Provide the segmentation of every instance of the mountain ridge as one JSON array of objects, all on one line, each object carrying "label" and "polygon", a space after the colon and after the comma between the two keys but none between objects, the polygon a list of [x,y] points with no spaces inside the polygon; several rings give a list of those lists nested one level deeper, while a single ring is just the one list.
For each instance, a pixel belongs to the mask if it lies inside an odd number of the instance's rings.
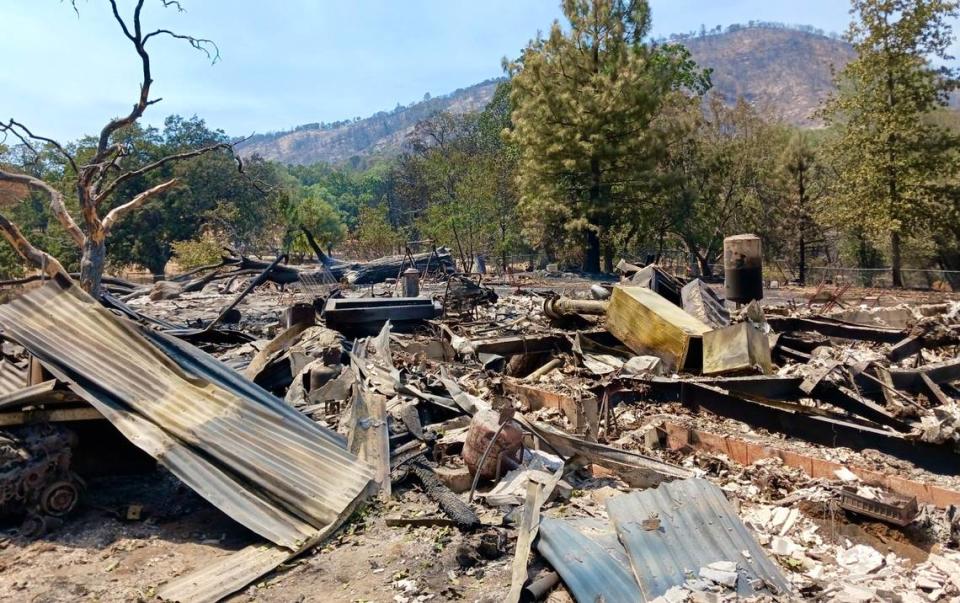
[{"label": "mountain ridge", "polygon": [[[813,114],[821,102],[834,88],[831,75],[855,57],[855,50],[847,42],[803,26],[793,27],[763,24],[752,26],[731,26],[725,31],[704,32],[700,35],[671,36],[670,42],[685,44],[700,67],[712,68],[713,91],[731,102],[740,97],[773,113],[788,122],[803,127],[819,126]],[[309,124],[286,131],[255,135],[237,146],[241,156],[257,155],[284,163],[307,164],[316,162],[343,163],[355,157],[365,158],[393,155],[400,152],[405,138],[417,123],[441,111],[461,112],[481,110],[490,99],[496,87],[505,78],[493,78],[447,94],[375,114],[361,120],[347,120],[330,124]]]}]

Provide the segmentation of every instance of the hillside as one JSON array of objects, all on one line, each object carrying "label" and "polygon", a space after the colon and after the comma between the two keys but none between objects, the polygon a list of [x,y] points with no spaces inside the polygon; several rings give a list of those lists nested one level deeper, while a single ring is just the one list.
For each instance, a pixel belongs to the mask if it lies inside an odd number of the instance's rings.
[{"label": "hillside", "polygon": [[436,97],[407,106],[400,106],[389,112],[383,111],[361,120],[322,125],[312,124],[298,127],[293,131],[255,135],[237,148],[243,157],[258,154],[265,158],[291,164],[309,164],[317,162],[339,163],[356,156],[387,155],[395,153],[401,148],[405,137],[418,122],[442,111],[461,113],[481,110],[491,99],[499,80],[489,80],[440,97]]},{"label": "hillside", "polygon": [[[840,68],[853,57],[853,49],[845,42],[814,33],[779,27],[746,27],[732,26],[722,33],[713,33],[703,36],[674,36],[674,40],[687,45],[698,65],[713,68],[714,91],[733,101],[740,96],[781,116],[791,123],[807,126],[816,125],[811,116],[821,100],[832,90],[831,65]],[[499,80],[491,80],[451,93],[356,121],[327,124],[307,124],[292,131],[256,135],[238,148],[243,156],[258,155],[285,163],[306,164],[322,161],[332,163],[344,162],[353,156],[390,155],[399,151],[406,136],[417,122],[439,111],[465,112],[479,110],[489,101]]]},{"label": "hillside", "polygon": [[839,69],[856,56],[853,48],[844,41],[791,29],[763,27],[755,27],[682,40],[700,66],[714,69],[712,79],[715,92],[732,101],[741,96],[751,103],[774,112],[790,123],[805,126],[815,125],[812,115],[820,103],[833,89],[831,67]]}]

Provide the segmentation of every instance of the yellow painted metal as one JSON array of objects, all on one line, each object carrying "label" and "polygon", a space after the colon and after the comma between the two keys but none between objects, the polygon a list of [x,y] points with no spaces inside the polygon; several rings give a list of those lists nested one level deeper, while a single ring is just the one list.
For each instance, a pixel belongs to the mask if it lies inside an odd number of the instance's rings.
[{"label": "yellow painted metal", "polygon": [[[710,327],[651,290],[641,287],[615,287],[607,312],[607,329],[637,354],[658,356],[662,359],[667,370],[678,370],[687,365],[691,341],[698,339],[711,330]],[[700,358],[692,358],[698,366]]]},{"label": "yellow painted metal", "polygon": [[758,366],[763,374],[772,374],[771,354],[767,335],[751,324],[744,322],[706,333],[703,337],[703,375],[739,374],[754,372]]}]

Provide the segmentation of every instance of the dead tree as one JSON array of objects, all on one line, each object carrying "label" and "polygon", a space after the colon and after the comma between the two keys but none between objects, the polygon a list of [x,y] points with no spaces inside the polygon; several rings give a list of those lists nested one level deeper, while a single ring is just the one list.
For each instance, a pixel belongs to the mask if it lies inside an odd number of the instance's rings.
[{"label": "dead tree", "polygon": [[[124,182],[145,175],[169,163],[217,151],[233,151],[232,144],[220,143],[168,156],[143,166],[130,167],[125,160],[129,153],[125,145],[113,141],[114,133],[137,122],[149,106],[159,102],[161,98],[149,98],[152,81],[150,56],[146,47],[152,39],[166,36],[187,42],[215,63],[219,57],[218,49],[211,40],[189,36],[166,29],[144,30],[141,23],[141,13],[145,0],[137,0],[131,20],[121,16],[116,0],[109,0],[114,18],[125,36],[132,44],[142,64],[142,81],[138,98],[129,114],[112,119],[101,129],[92,159],[81,161],[55,140],[34,134],[29,128],[13,119],[0,124],[0,133],[5,137],[12,136],[33,153],[38,153],[34,145],[43,144],[66,161],[66,169],[78,201],[80,217],[79,223],[68,211],[63,193],[42,180],[27,174],[10,171],[0,165],[0,181],[18,183],[45,194],[49,199],[50,210],[77,246],[81,249],[80,284],[87,291],[95,296],[99,294],[105,261],[106,241],[113,225],[130,213],[178,185],[176,177],[141,192],[103,213],[104,205]],[[35,248],[15,225],[0,215],[0,232],[27,262],[47,272],[62,270],[62,266],[48,254]],[[158,0],[163,6],[183,10],[178,1]]]}]

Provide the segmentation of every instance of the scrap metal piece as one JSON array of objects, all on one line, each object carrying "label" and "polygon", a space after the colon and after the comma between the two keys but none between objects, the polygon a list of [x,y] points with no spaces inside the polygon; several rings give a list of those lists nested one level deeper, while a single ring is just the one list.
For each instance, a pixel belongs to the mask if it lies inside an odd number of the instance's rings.
[{"label": "scrap metal piece", "polygon": [[740,374],[754,371],[758,367],[763,374],[770,375],[773,371],[768,337],[750,322],[743,322],[703,334],[703,375]]},{"label": "scrap metal piece", "polygon": [[637,354],[658,356],[663,360],[666,370],[679,370],[689,366],[699,366],[701,362],[701,337],[712,329],[708,326],[651,290],[641,287],[615,287],[607,313],[607,329]]},{"label": "scrap metal piece", "polygon": [[849,511],[877,519],[903,527],[911,523],[916,517],[919,511],[917,497],[906,497],[887,492],[881,492],[873,498],[859,494],[856,486],[844,486],[841,490],[840,495],[839,506]]},{"label": "scrap metal piece", "polygon": [[518,528],[519,532],[511,574],[511,588],[505,600],[509,603],[518,603],[527,577],[527,564],[532,544],[538,534],[540,523],[540,510],[543,502],[549,499],[564,471],[564,467],[562,463],[555,473],[545,480],[542,484],[532,479],[528,483],[520,524]]},{"label": "scrap metal piece", "polygon": [[532,423],[518,416],[514,418],[535,435],[547,443],[555,452],[567,456],[579,456],[588,462],[596,464],[614,471],[621,479],[632,487],[647,488],[670,480],[688,478],[694,475],[691,470],[634,452],[580,439],[558,430],[543,422]]},{"label": "scrap metal piece", "polygon": [[551,296],[544,299],[543,306],[543,311],[546,316],[555,320],[560,320],[580,315],[602,315],[606,313],[609,302],[604,299],[585,300],[563,297],[555,297]]},{"label": "scrap metal piece", "polygon": [[634,274],[628,278],[629,285],[647,288],[666,299],[671,303],[677,306],[682,306],[681,291],[683,283],[675,277],[671,275],[655,264],[649,264],[639,270]]},{"label": "scrap metal piece", "polygon": [[[649,601],[664,594],[672,587],[684,584],[688,578],[687,572],[719,561],[736,562],[738,577],[735,588],[739,597],[753,597],[763,595],[787,596],[794,594],[790,583],[751,535],[720,488],[705,479],[693,478],[663,484],[656,488],[612,497],[605,502],[610,519],[627,551],[632,569],[643,595],[642,601]],[[651,517],[658,517],[657,527],[653,529],[643,521]]]},{"label": "scrap metal piece", "polygon": [[[625,551],[614,533],[603,539],[582,532],[583,521],[567,521],[544,517],[540,522],[540,536],[537,546],[538,550],[561,576],[565,584],[578,602],[611,601],[642,601],[642,594],[631,572]],[[611,528],[604,522],[601,527]]]},{"label": "scrap metal piece", "polygon": [[[40,424],[16,427],[0,434],[0,515],[15,514],[25,512],[30,516],[42,515],[61,517],[71,512],[78,500],[80,492],[79,483],[71,470],[72,452],[77,443],[76,434],[61,426]],[[41,516],[35,527],[42,528],[44,524]]]},{"label": "scrap metal piece", "polygon": [[21,344],[42,362],[45,368],[104,415],[119,431],[219,509],[254,532],[292,551],[337,520],[363,493],[372,477],[372,469],[345,450],[342,436],[320,426],[210,356],[173,337],[138,327],[105,309],[66,277],[56,277],[41,287],[0,307],[0,319],[5,335]]},{"label": "scrap metal piece", "polygon": [[684,285],[681,291],[682,308],[688,313],[714,328],[721,328],[730,325],[730,314],[724,304],[724,300],[706,283],[697,278]]},{"label": "scrap metal piece", "polygon": [[388,320],[395,328],[408,327],[440,316],[443,310],[441,304],[435,300],[424,298],[332,298],[327,301],[324,311],[324,316],[327,326],[342,332],[354,335],[376,335]]}]

